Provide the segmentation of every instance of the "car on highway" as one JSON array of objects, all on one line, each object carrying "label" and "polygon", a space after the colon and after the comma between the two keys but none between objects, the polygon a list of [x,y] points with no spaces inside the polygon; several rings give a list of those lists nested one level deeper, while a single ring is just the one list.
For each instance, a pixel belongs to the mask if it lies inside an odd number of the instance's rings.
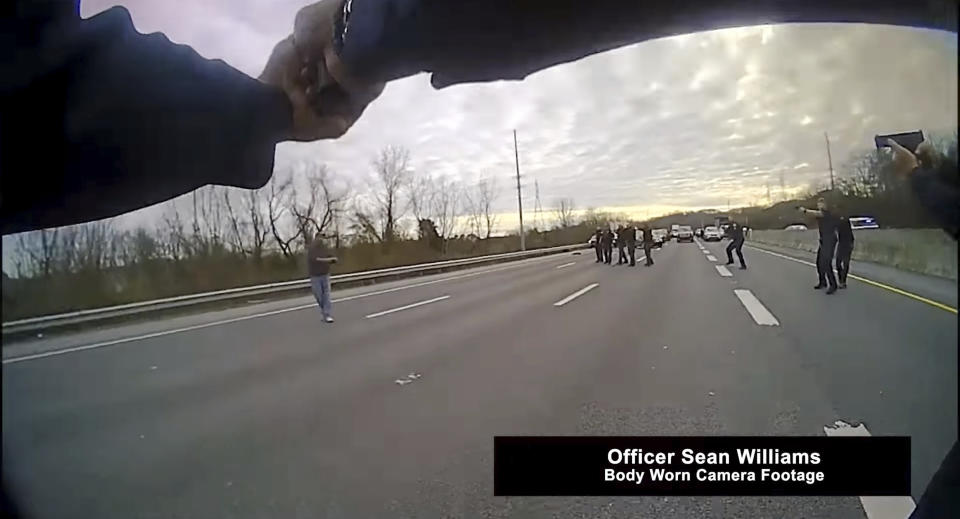
[{"label": "car on highway", "polygon": [[670,239],[669,231],[666,229],[654,229],[652,232],[654,239],[654,244],[657,246],[661,246]]},{"label": "car on highway", "polygon": [[694,234],[692,228],[689,226],[679,226],[676,231],[677,233],[676,238],[678,242],[694,242]]},{"label": "car on highway", "polygon": [[803,224],[794,224],[786,226],[784,230],[797,231],[803,231],[808,230],[807,226]]},{"label": "car on highway", "polygon": [[849,219],[851,226],[852,230],[863,230],[878,229],[879,227],[874,217],[862,216],[860,217],[850,217]]},{"label": "car on highway", "polygon": [[716,227],[712,226],[704,227],[703,234],[703,239],[706,241],[721,241],[721,234],[720,230]]}]

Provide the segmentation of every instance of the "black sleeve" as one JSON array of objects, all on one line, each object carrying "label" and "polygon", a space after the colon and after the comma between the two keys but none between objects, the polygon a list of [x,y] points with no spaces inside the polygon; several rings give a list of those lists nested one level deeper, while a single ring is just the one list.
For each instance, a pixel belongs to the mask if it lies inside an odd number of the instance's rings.
[{"label": "black sleeve", "polygon": [[542,69],[629,44],[672,35],[722,28],[771,23],[811,22],[852,22],[903,25],[957,31],[957,8],[955,0],[923,2],[905,9],[902,0],[805,0],[714,0],[710,1],[640,0],[352,0],[347,2],[346,31],[341,40],[340,58],[358,72],[388,80],[431,71],[433,85],[438,88],[459,83],[508,79],[517,80]]},{"label": "black sleeve", "polygon": [[2,227],[3,234],[88,221],[112,216],[162,202],[210,183],[254,189],[265,184],[272,174],[275,147],[291,124],[291,108],[284,94],[216,60],[204,59],[189,47],[171,43],[163,34],[138,34],[126,9],[117,6],[83,21],[77,16],[3,21],[5,41],[0,68],[2,107],[0,111],[0,173],[2,177]]},{"label": "black sleeve", "polygon": [[960,196],[957,185],[945,180],[951,175],[957,176],[957,163],[953,161],[946,161],[937,169],[921,167],[915,170],[910,176],[911,185],[920,202],[930,213],[944,230],[956,239],[960,233]]}]

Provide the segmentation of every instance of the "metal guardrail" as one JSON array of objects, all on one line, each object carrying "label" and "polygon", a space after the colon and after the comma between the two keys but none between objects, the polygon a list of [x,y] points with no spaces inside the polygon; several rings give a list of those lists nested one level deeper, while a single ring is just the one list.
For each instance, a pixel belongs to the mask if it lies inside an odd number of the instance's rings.
[{"label": "metal guardrail", "polygon": [[[301,290],[309,288],[309,279],[297,280],[208,292],[85,310],[28,318],[2,323],[2,331],[4,335],[59,327],[63,326],[152,312],[179,307],[254,296]],[[331,276],[331,284],[371,280],[417,273],[422,274],[456,267],[471,266],[506,260],[540,256],[561,252],[588,248],[585,243],[525,251],[451,260],[350,273]]]}]

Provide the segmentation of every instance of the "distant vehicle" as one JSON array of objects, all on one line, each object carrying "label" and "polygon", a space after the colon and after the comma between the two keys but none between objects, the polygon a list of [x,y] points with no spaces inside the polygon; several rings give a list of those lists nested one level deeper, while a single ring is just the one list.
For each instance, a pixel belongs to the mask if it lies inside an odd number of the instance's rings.
[{"label": "distant vehicle", "polygon": [[692,228],[689,226],[678,226],[677,231],[677,242],[687,241],[692,243],[694,240],[694,234]]},{"label": "distant vehicle", "polygon": [[721,241],[721,232],[717,227],[709,226],[703,229],[703,239],[706,241]]},{"label": "distant vehicle", "polygon": [[652,232],[654,240],[654,245],[659,247],[663,245],[669,238],[669,232],[665,229],[654,229]]},{"label": "distant vehicle", "polygon": [[793,224],[785,227],[785,230],[796,231],[802,231],[809,230],[807,226],[803,224]]},{"label": "distant vehicle", "polygon": [[721,239],[725,239],[729,238],[728,231],[728,227],[729,229],[730,225],[728,222],[727,224],[723,224],[718,227],[719,230],[721,235]]},{"label": "distant vehicle", "polygon": [[703,233],[703,228],[698,228],[694,230],[694,235],[698,237],[702,237]]},{"label": "distant vehicle", "polygon": [[849,219],[851,226],[852,230],[861,230],[878,229],[879,225],[875,222],[877,221],[872,217],[850,217]]},{"label": "distant vehicle", "polygon": [[678,224],[672,224],[670,230],[670,235],[671,239],[676,239],[678,236],[680,225]]}]

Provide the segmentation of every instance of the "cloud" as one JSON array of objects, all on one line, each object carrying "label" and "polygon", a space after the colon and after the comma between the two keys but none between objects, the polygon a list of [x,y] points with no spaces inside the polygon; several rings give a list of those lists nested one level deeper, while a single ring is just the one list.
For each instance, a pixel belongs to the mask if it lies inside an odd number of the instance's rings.
[{"label": "cloud", "polygon": [[[853,152],[871,147],[873,134],[916,129],[951,130],[957,126],[956,34],[896,27],[853,24],[807,24],[737,28],[647,41],[539,72],[524,81],[461,85],[436,92],[425,74],[393,82],[343,139],[313,143],[283,143],[277,147],[277,171],[303,160],[322,162],[360,187],[370,172],[370,158],[388,143],[408,147],[416,169],[470,179],[481,173],[495,176],[504,188],[514,183],[513,129],[517,129],[525,206],[534,207],[533,180],[537,180],[543,204],[561,197],[573,197],[579,207],[701,207],[706,204],[749,204],[768,179],[783,173],[788,190],[815,183],[827,172],[823,133],[829,131],[835,164]],[[258,73],[275,42],[287,34],[301,1],[245,0],[206,0],[167,2],[136,0],[117,2],[86,0],[81,7],[86,17],[118,2],[129,8],[139,31],[162,31],[175,41],[192,45],[205,57],[220,58],[252,76]],[[503,188],[497,210],[512,212],[517,200]],[[147,221],[156,208],[131,216],[130,221]]]}]

